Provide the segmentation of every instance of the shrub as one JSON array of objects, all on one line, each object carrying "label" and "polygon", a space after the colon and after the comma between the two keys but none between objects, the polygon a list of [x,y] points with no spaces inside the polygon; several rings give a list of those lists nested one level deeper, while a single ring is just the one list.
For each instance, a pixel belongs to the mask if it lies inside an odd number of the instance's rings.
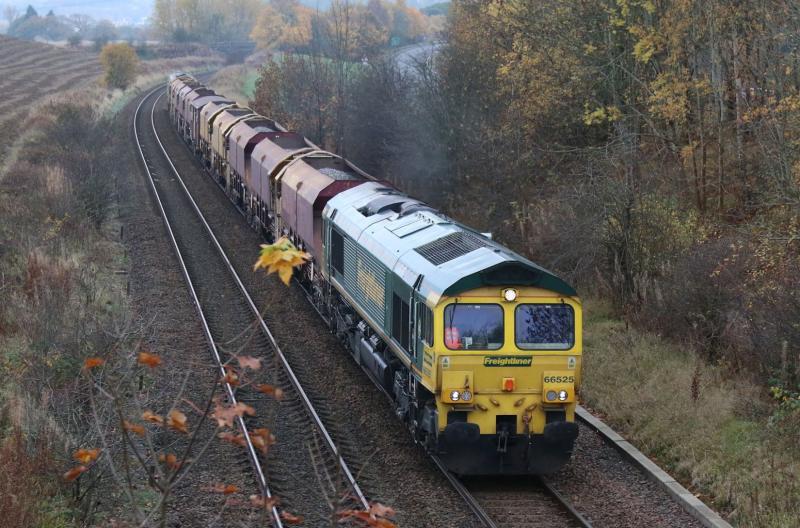
[{"label": "shrub", "polygon": [[24,527],[37,526],[40,518],[39,511],[39,496],[37,492],[40,487],[37,477],[42,468],[45,456],[43,451],[39,449],[32,455],[28,453],[28,447],[20,430],[16,430],[3,440],[0,446],[0,516],[5,526]]},{"label": "shrub", "polygon": [[81,46],[82,40],[82,36],[79,34],[73,34],[68,37],[67,42],[70,47],[72,47],[76,48]]},{"label": "shrub", "polygon": [[100,60],[104,67],[106,84],[110,87],[123,89],[130,85],[135,78],[138,67],[138,58],[134,49],[128,43],[113,43],[103,46],[100,56]]}]

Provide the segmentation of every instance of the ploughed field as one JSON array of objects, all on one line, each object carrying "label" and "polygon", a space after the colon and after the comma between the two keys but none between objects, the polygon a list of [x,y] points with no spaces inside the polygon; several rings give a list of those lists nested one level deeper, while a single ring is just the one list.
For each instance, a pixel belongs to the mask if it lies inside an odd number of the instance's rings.
[{"label": "ploughed field", "polygon": [[40,43],[15,39],[0,35],[0,164],[4,160],[8,149],[25,130],[25,121],[37,103],[46,102],[47,98],[62,91],[80,88],[94,82],[100,74],[102,69],[96,55],[85,51],[66,49]]}]

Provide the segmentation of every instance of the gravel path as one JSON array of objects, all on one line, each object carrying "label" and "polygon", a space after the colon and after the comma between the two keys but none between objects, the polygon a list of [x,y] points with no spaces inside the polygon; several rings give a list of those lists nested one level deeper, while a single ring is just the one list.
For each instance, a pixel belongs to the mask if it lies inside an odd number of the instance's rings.
[{"label": "gravel path", "polygon": [[560,492],[571,500],[574,506],[586,516],[595,527],[622,528],[635,528],[639,527],[658,528],[678,527],[699,528],[703,526],[688,514],[657,485],[651,481],[639,470],[628,462],[623,455],[604,441],[601,435],[586,425],[581,424],[579,437],[571,463],[551,478],[551,482]]}]

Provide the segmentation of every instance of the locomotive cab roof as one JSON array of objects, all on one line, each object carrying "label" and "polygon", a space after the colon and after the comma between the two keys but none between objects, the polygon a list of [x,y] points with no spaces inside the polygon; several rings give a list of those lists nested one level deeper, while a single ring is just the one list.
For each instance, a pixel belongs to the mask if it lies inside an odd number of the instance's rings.
[{"label": "locomotive cab roof", "polygon": [[456,296],[466,291],[485,286],[533,286],[552,291],[565,296],[576,296],[575,290],[559,277],[507,248],[449,218],[423,203],[379,182],[369,182],[340,193],[327,203],[323,216],[331,222],[339,232],[355,241],[378,259],[411,289],[423,275],[418,290],[430,305],[436,305],[443,296]]}]

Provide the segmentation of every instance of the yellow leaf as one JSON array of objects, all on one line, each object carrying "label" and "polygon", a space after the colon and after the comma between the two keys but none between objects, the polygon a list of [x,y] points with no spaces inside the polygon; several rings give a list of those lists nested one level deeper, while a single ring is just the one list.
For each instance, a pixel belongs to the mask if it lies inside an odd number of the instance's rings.
[{"label": "yellow leaf", "polygon": [[277,272],[280,278],[284,284],[288,285],[291,279],[294,268],[302,265],[312,257],[309,254],[296,248],[292,242],[286,237],[283,237],[273,244],[267,245],[261,245],[261,249],[259,257],[254,266],[254,271],[262,268],[267,270],[268,274]]}]

